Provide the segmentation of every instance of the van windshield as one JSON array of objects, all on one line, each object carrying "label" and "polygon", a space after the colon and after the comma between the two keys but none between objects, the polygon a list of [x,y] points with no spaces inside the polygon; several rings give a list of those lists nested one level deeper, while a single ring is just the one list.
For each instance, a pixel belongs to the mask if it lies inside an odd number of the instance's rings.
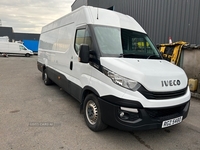
[{"label": "van windshield", "polygon": [[95,35],[101,52],[102,56],[115,56],[129,58],[134,58],[153,59],[161,59],[161,57],[158,51],[152,43],[146,34],[126,29],[115,28],[113,27],[99,26],[95,26],[94,29]]}]

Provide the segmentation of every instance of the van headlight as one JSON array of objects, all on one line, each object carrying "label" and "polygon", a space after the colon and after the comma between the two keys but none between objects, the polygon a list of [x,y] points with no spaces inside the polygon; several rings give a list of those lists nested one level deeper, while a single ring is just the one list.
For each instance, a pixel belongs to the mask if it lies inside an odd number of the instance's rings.
[{"label": "van headlight", "polygon": [[104,67],[103,68],[103,73],[107,76],[116,84],[128,89],[133,91],[137,91],[141,85],[136,81],[129,79],[119,75],[116,73]]}]

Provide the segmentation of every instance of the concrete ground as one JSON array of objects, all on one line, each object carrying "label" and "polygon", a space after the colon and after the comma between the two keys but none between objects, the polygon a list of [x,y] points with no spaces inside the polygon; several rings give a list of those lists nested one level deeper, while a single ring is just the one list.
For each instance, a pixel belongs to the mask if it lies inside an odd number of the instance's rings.
[{"label": "concrete ground", "polygon": [[79,103],[56,85],[50,86],[45,86],[42,81],[41,74],[37,69],[37,55],[29,58],[23,57],[0,57],[0,150],[62,150],[60,149],[67,150],[200,150],[200,100],[192,98],[190,110],[188,117],[180,124],[169,128],[145,131],[125,132],[109,127],[104,131],[96,133],[91,131],[85,124],[83,115],[79,113]]}]

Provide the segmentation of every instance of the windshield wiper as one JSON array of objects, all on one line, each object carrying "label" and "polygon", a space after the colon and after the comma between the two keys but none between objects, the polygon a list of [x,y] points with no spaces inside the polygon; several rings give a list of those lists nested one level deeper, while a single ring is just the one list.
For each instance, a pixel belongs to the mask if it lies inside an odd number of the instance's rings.
[{"label": "windshield wiper", "polygon": [[146,58],[148,59],[152,58],[161,59],[161,56],[153,54],[151,55],[150,55]]},{"label": "windshield wiper", "polygon": [[148,57],[146,55],[142,55],[131,53],[127,54],[120,54],[119,58],[120,57],[129,58],[137,58],[146,59]]},{"label": "windshield wiper", "polygon": [[129,58],[136,58],[149,59],[153,58],[154,59],[162,59],[162,57],[158,55],[154,54],[148,56],[146,55],[140,55],[131,53],[129,54],[120,54],[120,56],[118,57],[122,58],[120,57]]},{"label": "windshield wiper", "polygon": [[135,55],[137,57],[139,55],[133,54],[120,54],[119,58],[120,57],[129,57],[127,58],[131,57],[129,58],[134,58]]}]

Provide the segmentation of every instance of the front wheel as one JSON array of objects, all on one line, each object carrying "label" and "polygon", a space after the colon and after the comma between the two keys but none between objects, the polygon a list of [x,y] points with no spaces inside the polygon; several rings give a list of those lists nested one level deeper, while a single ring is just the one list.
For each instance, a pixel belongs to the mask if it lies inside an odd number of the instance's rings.
[{"label": "front wheel", "polygon": [[101,119],[101,112],[99,103],[97,98],[94,94],[90,94],[86,96],[84,103],[84,115],[85,121],[87,125],[91,130],[96,132],[99,131],[103,130],[108,126],[104,124]]},{"label": "front wheel", "polygon": [[25,54],[26,57],[30,57],[30,54],[26,53],[28,54]]}]

